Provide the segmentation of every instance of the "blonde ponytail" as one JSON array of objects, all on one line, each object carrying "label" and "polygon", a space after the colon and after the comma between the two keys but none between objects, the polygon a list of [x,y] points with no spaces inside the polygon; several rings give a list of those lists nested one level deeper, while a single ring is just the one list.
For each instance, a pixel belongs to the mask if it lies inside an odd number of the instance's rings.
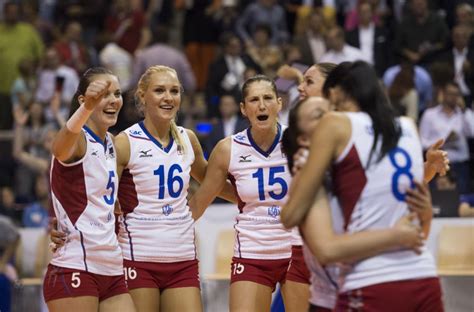
[{"label": "blonde ponytail", "polygon": [[177,145],[178,154],[182,153],[184,156],[186,153],[186,145],[184,142],[183,136],[181,135],[180,131],[177,126],[175,120],[172,120],[170,126],[170,132],[171,136],[176,143]]}]

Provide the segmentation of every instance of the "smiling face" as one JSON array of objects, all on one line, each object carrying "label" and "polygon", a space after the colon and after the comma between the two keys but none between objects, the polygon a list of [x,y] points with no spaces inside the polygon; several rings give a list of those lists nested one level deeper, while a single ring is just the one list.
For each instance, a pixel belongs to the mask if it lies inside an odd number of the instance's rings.
[{"label": "smiling face", "polygon": [[163,120],[164,119],[169,121],[175,118],[180,106],[181,100],[181,85],[175,72],[167,70],[151,72],[150,74],[148,83],[143,85],[143,88],[140,88],[140,95],[141,101],[144,106],[145,118],[150,118],[155,121]]},{"label": "smiling face", "polygon": [[[94,76],[91,81],[100,80],[110,81],[111,83],[107,92],[103,97],[100,103],[95,108],[90,118],[91,121],[100,127],[106,126],[108,128],[115,125],[117,121],[119,113],[123,103],[122,95],[119,82],[116,76],[108,74],[100,74]],[[78,98],[82,101],[81,97]]]},{"label": "smiling face", "polygon": [[281,98],[277,97],[276,91],[270,81],[262,80],[257,80],[252,82],[245,88],[243,93],[244,97],[244,102],[240,103],[241,113],[248,118],[252,127],[256,129],[270,129],[276,126],[278,114],[282,107],[282,103]]},{"label": "smiling face", "polygon": [[319,69],[315,66],[311,66],[305,73],[303,82],[299,83],[298,90],[300,94],[299,97],[300,100],[303,100],[311,96],[322,96],[322,88],[325,81],[325,77],[321,73]]}]

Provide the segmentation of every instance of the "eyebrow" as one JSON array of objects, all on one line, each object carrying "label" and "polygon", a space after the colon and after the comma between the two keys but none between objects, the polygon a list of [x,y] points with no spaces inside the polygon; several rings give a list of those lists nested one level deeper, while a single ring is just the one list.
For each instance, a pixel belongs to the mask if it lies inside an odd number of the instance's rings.
[{"label": "eyebrow", "polygon": [[160,85],[152,85],[153,88],[162,87],[166,87],[164,88],[168,87],[172,88],[177,87],[175,88],[180,88],[180,85],[175,85],[169,86],[162,84],[158,84]]}]

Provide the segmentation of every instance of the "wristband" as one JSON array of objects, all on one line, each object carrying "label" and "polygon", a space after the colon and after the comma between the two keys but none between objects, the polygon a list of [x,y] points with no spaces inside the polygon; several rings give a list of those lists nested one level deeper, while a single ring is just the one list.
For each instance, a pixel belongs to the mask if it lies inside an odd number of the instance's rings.
[{"label": "wristband", "polygon": [[93,110],[90,110],[86,109],[84,105],[81,105],[74,113],[69,119],[66,123],[66,128],[71,132],[76,134],[80,133],[82,128],[87,121],[91,114],[92,114]]}]

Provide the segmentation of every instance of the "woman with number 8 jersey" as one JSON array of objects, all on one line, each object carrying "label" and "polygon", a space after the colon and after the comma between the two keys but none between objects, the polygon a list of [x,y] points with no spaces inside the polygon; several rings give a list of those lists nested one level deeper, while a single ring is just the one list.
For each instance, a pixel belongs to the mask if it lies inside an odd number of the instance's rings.
[{"label": "woman with number 8 jersey", "polygon": [[44,282],[44,297],[50,311],[135,311],[123,274],[122,255],[114,230],[114,208],[118,178],[116,167],[116,154],[112,136],[106,131],[116,123],[118,114],[122,106],[122,97],[117,77],[104,68],[92,68],[84,73],[73,99],[70,118],[58,134],[53,143],[53,157],[51,169],[52,202],[60,230],[68,234],[68,238],[63,247],[55,251],[47,271]]},{"label": "woman with number 8 jersey", "polygon": [[[390,227],[402,216],[409,212],[405,198],[406,190],[414,186],[414,180],[423,181],[423,160],[421,146],[415,124],[407,118],[396,118],[372,68],[365,62],[354,62],[340,65],[330,73],[322,90],[337,110],[345,113],[326,113],[313,132],[308,160],[294,186],[294,190],[284,209],[290,212],[284,225],[291,226],[299,224],[313,204],[315,197],[322,184],[326,170],[332,167],[332,180],[334,195],[338,198],[344,217],[344,230],[349,233]],[[364,311],[443,311],[440,287],[433,258],[424,246],[419,254],[409,251],[396,250],[380,254],[355,263],[341,272],[342,281],[335,311],[345,311],[353,309]]]},{"label": "woman with number 8 jersey", "polygon": [[[207,164],[197,137],[192,131],[177,126],[174,121],[180,106],[182,89],[175,70],[165,66],[152,66],[143,74],[138,83],[136,99],[144,112],[145,119],[117,135],[116,142],[118,153],[118,172],[121,177],[118,194],[123,215],[119,233],[119,241],[123,252],[125,272],[129,290],[138,311],[202,311],[195,240],[194,221],[187,205],[187,192],[191,176],[199,182],[204,178]],[[232,187],[229,183],[222,196],[226,199],[236,202]]]},{"label": "woman with number 8 jersey", "polygon": [[281,137],[284,129],[276,120],[283,104],[277,94],[274,82],[265,76],[256,76],[247,80],[242,87],[242,96],[241,111],[249,120],[251,126],[243,131],[220,141],[211,154],[205,178],[201,186],[190,200],[189,204],[196,219],[200,216],[220,191],[229,177],[235,187],[238,198],[239,213],[235,225],[236,235],[231,270],[230,311],[269,311],[273,291],[277,283],[284,281],[291,257],[291,231],[284,228],[280,221],[280,209],[286,200],[291,176],[287,166],[287,161],[281,149]]}]

